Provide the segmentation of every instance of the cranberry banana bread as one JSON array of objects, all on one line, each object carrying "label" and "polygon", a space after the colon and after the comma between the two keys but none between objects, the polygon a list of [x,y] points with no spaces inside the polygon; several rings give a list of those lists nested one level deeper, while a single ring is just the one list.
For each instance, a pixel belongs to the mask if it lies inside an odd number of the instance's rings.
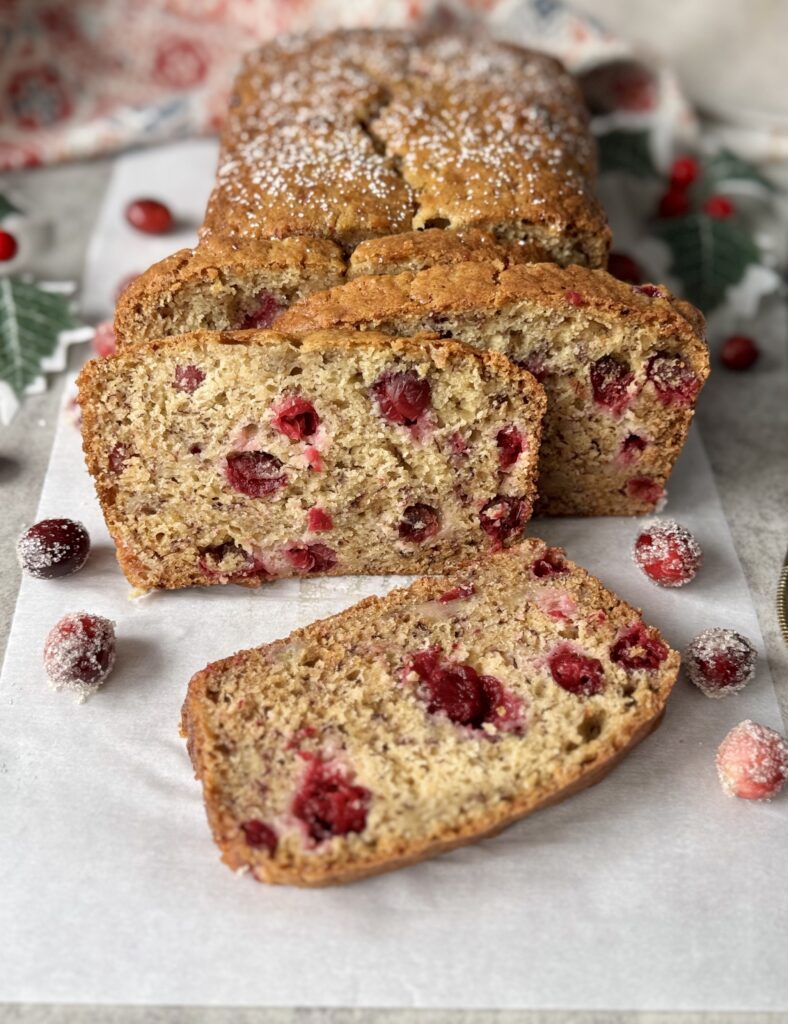
[{"label": "cranberry banana bread", "polygon": [[292,633],[288,638],[214,663],[192,678],[183,709],[182,729],[204,796],[209,822],[224,861],[234,870],[248,868],[259,881],[312,885],[348,881],[411,863],[496,832],[521,817],[596,782],[658,723],[678,672],[679,657],[639,615],[556,549],[534,539],[444,576],[424,578],[383,598],[370,598],[336,616]]},{"label": "cranberry banana bread", "polygon": [[125,348],[113,357],[89,362],[79,377],[85,454],[123,570],[132,585],[147,589],[236,582],[252,587],[281,576],[435,572],[517,540],[532,509],[545,393],[532,376],[500,355],[441,340],[402,340],[369,332],[322,332],[296,337],[258,330],[223,334],[203,332]]},{"label": "cranberry banana bread", "polygon": [[650,513],[664,495],[664,486],[685,440],[697,396],[709,369],[701,314],[657,285],[629,286],[601,270],[545,264],[516,265],[502,271],[498,265],[473,262],[412,273],[362,278],[308,297],[282,314],[279,325],[285,332],[340,327],[389,331],[401,336],[426,330],[500,352],[531,371],[543,384],[549,399],[539,469],[539,511],[554,515],[621,515]]}]

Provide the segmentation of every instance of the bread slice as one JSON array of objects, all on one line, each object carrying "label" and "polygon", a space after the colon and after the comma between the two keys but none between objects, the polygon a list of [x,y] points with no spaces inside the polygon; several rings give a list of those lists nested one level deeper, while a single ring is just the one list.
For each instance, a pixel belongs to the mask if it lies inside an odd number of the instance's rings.
[{"label": "bread slice", "polygon": [[532,376],[499,355],[440,340],[397,339],[373,333],[321,332],[298,337],[263,331],[203,332],[123,348],[116,356],[87,364],[79,379],[85,454],[124,573],[133,585],[147,589],[234,582],[253,587],[281,576],[433,572],[518,539],[532,509],[544,394]]},{"label": "bread slice", "polygon": [[548,403],[540,465],[538,511],[552,515],[626,515],[650,513],[663,498],[665,485],[688,431],[698,393],[710,370],[702,317],[695,308],[656,285],[631,286],[600,270],[544,264],[517,265],[502,269],[496,264],[477,261],[412,273],[361,278],[308,297],[284,312],[277,324],[285,331],[299,331],[338,327],[389,331],[402,337],[426,330],[503,353],[535,374],[545,387]]},{"label": "bread slice", "polygon": [[422,579],[383,598],[370,598],[338,615],[297,630],[286,639],[218,661],[192,677],[183,709],[182,730],[204,797],[209,822],[225,863],[235,870],[248,868],[261,881],[312,886],[349,881],[404,865],[493,834],[527,814],[593,784],[658,724],[678,672],[679,658],[641,616],[558,550],[534,538],[448,575]]}]

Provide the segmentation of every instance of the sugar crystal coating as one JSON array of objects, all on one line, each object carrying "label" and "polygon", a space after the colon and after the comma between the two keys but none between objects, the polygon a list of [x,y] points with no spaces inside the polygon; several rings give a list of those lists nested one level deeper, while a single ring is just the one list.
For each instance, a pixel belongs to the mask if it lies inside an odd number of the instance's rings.
[{"label": "sugar crystal coating", "polygon": [[734,630],[719,628],[712,628],[702,632],[692,640],[685,653],[684,662],[689,679],[708,697],[718,698],[740,691],[750,682],[754,675],[758,652],[750,640]]},{"label": "sugar crystal coating", "polygon": [[702,553],[700,547],[690,531],[673,520],[661,520],[650,524],[637,536],[633,550],[633,558],[641,570],[657,585],[667,587],[680,587],[690,582],[696,575],[702,564]]},{"label": "sugar crystal coating", "polygon": [[89,696],[96,692],[113,668],[116,654],[114,622],[104,617],[84,612],[78,612],[67,615],[60,619],[50,631],[44,644],[44,665],[51,684],[56,691],[62,688],[72,691],[80,704]]},{"label": "sugar crystal coating", "polygon": [[788,777],[788,741],[773,729],[746,719],[731,730],[720,745],[715,759],[718,775],[722,786],[727,795],[749,800],[766,801],[777,795]]},{"label": "sugar crystal coating", "polygon": [[84,566],[90,551],[90,540],[86,529],[80,522],[68,519],[47,519],[40,521],[29,528],[21,535],[17,543],[17,555],[20,566],[25,573],[39,579],[50,579],[63,577],[77,572]]}]

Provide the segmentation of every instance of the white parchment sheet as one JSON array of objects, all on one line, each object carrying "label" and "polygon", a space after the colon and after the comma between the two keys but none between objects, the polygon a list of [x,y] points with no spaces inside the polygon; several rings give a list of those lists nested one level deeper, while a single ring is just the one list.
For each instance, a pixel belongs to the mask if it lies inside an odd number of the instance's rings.
[{"label": "white parchment sheet", "polygon": [[[309,891],[261,886],[220,866],[177,725],[188,677],[209,661],[273,638],[397,583],[394,579],[282,581],[254,592],[229,587],[132,599],[117,566],[82,460],[77,430],[65,418],[59,426],[39,514],[80,517],[94,537],[94,554],[81,574],[59,582],[24,579],[0,685],[0,1000],[129,1003],[627,1009],[788,1010],[788,887],[785,883],[788,799],[761,806],[728,799],[721,792],[712,763],[715,748],[729,728],[745,716],[781,728],[772,682],[763,664],[755,682],[739,696],[713,702],[680,680],[663,726],[600,785],[481,844],[393,874],[345,888]],[[637,606],[680,648],[703,627],[734,626],[761,644],[758,625],[699,438],[693,435],[670,485],[669,512],[695,531],[707,558],[701,576],[683,591],[659,590],[642,577],[628,556],[637,523],[629,520],[563,520],[536,522],[530,530],[558,544]],[[212,173],[213,145],[190,143],[121,158],[92,251],[88,295],[98,309],[124,274],[174,247],[171,240],[137,239],[125,230],[118,212],[129,198],[150,193],[169,199],[180,213],[198,219]],[[119,624],[118,666],[101,692],[82,707],[46,687],[40,653],[47,630],[64,612],[82,609],[109,615]]]}]

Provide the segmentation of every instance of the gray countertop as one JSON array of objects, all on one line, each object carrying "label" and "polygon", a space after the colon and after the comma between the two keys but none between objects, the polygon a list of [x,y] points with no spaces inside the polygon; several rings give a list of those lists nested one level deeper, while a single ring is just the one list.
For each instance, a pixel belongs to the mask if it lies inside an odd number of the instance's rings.
[{"label": "gray countertop", "polygon": [[[788,542],[788,357],[784,330],[776,338],[773,329],[761,360],[749,374],[735,374],[717,368],[703,392],[697,416],[713,468],[723,504],[758,613],[784,719],[788,724],[788,651],[780,638],[775,609],[776,584]],[[699,1024],[753,1024],[757,1021],[788,1021],[785,1014],[692,1014],[521,1012],[286,1010],[262,1010],[0,1005],[0,1021],[15,1024],[119,1022],[239,1024],[264,1019],[272,1024],[337,1024],[346,1022],[464,1024]],[[0,655],[4,652],[20,579],[13,544],[24,526],[33,521],[48,460],[61,399],[62,381],[56,380],[45,394],[28,398],[12,425],[0,429],[0,486],[5,514],[0,520]],[[85,250],[111,169],[111,160],[94,161],[0,176],[0,190],[12,189],[42,215],[50,215],[55,225],[55,241],[32,269],[38,275],[55,279],[79,279]],[[70,353],[74,367],[84,356],[84,349]],[[747,325],[747,332],[759,337],[758,321]]]}]

